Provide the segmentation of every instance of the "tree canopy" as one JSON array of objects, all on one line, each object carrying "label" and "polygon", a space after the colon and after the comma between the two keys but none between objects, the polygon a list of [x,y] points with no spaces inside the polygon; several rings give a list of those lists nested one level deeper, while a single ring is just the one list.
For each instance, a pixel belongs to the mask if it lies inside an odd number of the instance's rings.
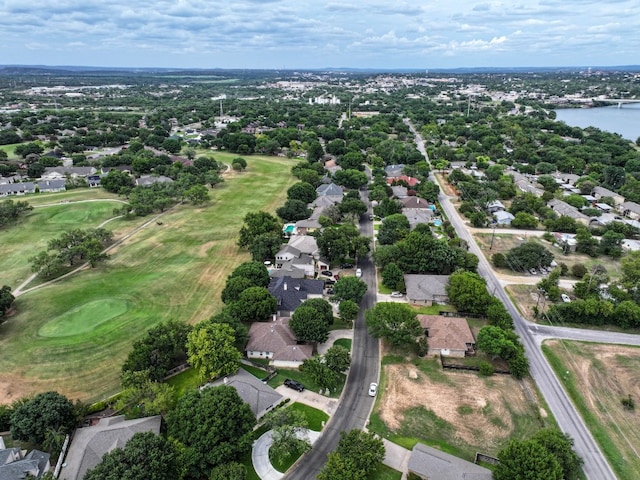
[{"label": "tree canopy", "polygon": [[39,445],[43,443],[49,430],[60,431],[70,433],[78,421],[73,403],[64,396],[54,391],[50,391],[39,394],[16,407],[13,411],[11,417],[11,434],[14,439],[26,441]]},{"label": "tree canopy", "polygon": [[224,323],[202,322],[195,327],[188,335],[187,344],[187,351],[189,363],[192,367],[198,370],[202,379],[210,379],[235,373],[239,367],[242,355],[235,345],[234,329],[229,325]]},{"label": "tree canopy", "polygon": [[477,314],[486,314],[488,308],[492,299],[487,290],[485,280],[477,274],[472,272],[458,271],[450,275],[446,290],[450,301],[459,311]]},{"label": "tree canopy", "polygon": [[341,438],[335,452],[329,454],[327,462],[318,475],[318,480],[366,480],[373,471],[382,463],[385,453],[384,443],[373,433],[360,430],[352,430],[348,432],[341,432]]},{"label": "tree canopy", "polygon": [[207,477],[211,468],[236,460],[251,449],[252,441],[252,433],[256,420],[250,408],[239,396],[234,387],[220,386],[189,391],[180,399],[174,411],[169,414],[167,421],[169,435],[182,444],[185,450],[183,455],[186,477],[196,479]]},{"label": "tree canopy", "polygon": [[345,276],[340,278],[335,284],[333,298],[338,301],[350,300],[357,304],[361,302],[367,290],[367,284],[358,278],[353,276]]},{"label": "tree canopy", "polygon": [[415,343],[418,336],[422,333],[422,329],[414,311],[406,304],[394,302],[378,302],[375,307],[365,312],[366,323],[371,334],[377,338],[383,337],[394,345],[407,345]]},{"label": "tree canopy", "polygon": [[320,343],[325,342],[328,338],[328,325],[326,321],[318,312],[315,308],[308,306],[300,305],[293,313],[289,325],[296,337],[298,341]]},{"label": "tree canopy", "polygon": [[181,477],[181,473],[179,453],[175,445],[171,442],[151,432],[139,433],[134,434],[124,447],[112,450],[105,454],[99,464],[85,474],[84,480],[174,480]]}]

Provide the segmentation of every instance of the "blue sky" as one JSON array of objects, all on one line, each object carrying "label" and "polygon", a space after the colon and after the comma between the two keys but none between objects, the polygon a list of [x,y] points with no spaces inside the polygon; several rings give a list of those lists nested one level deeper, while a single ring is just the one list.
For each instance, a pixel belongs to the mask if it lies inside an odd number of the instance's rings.
[{"label": "blue sky", "polygon": [[620,65],[640,63],[640,2],[636,0],[534,0],[502,1],[450,0],[445,1],[359,0],[145,0],[0,0],[0,64],[88,65],[95,66],[227,68],[318,68],[329,67],[376,68],[417,68],[503,66],[563,66]]}]

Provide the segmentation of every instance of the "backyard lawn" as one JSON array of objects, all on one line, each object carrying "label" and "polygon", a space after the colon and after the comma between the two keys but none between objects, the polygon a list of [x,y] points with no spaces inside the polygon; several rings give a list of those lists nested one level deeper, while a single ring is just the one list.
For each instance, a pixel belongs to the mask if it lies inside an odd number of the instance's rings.
[{"label": "backyard lawn", "polygon": [[[296,180],[289,173],[294,161],[281,158],[247,156],[248,166],[247,172],[227,174],[225,182],[211,191],[211,201],[199,208],[183,205],[165,214],[162,225],[151,223],[111,251],[111,260],[98,268],[85,270],[67,279],[20,296],[16,303],[17,313],[0,327],[0,403],[7,403],[26,395],[47,390],[56,390],[74,399],[94,402],[118,391],[120,367],[134,341],[142,337],[148,328],[170,319],[180,319],[192,324],[209,317],[221,308],[220,293],[227,276],[237,264],[250,259],[249,255],[236,247],[237,235],[246,213],[260,209],[272,212],[284,202],[287,188]],[[77,218],[94,218],[96,222],[111,215],[114,205],[110,203],[100,209],[92,202],[60,205],[58,213],[64,219],[65,208],[74,210],[82,204],[90,213],[72,213]],[[30,232],[31,246],[26,249],[35,253],[43,243],[40,233]],[[129,223],[120,220],[116,231],[133,230],[140,220]],[[67,223],[67,227],[87,226]],[[27,238],[26,229],[21,236]]]}]

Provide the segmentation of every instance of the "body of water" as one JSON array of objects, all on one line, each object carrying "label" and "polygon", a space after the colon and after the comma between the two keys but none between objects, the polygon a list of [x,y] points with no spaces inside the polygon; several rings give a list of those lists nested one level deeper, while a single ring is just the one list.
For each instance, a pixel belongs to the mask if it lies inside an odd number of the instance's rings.
[{"label": "body of water", "polygon": [[562,121],[571,126],[585,128],[590,126],[598,128],[602,130],[619,134],[625,138],[635,142],[640,135],[640,104],[624,104],[621,109],[614,106],[591,108],[563,109],[556,110],[556,120]]}]

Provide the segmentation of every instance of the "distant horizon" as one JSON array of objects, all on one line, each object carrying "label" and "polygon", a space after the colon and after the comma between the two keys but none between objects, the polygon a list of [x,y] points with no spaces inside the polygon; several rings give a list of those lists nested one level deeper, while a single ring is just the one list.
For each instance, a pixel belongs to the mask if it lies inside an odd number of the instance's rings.
[{"label": "distant horizon", "polygon": [[638,62],[637,46],[640,42],[640,12],[636,0],[605,2],[594,0],[532,0],[516,3],[499,0],[449,0],[445,2],[413,2],[409,0],[360,0],[300,2],[296,0],[138,0],[84,1],[7,0],[0,2],[1,60],[10,65],[103,65],[107,68],[245,69],[274,70],[322,70],[338,64],[341,69],[389,70],[466,69],[489,65],[499,69],[546,67],[552,65],[632,65]]},{"label": "distant horizon", "polygon": [[541,72],[570,71],[579,71],[590,69],[594,72],[601,71],[640,71],[640,64],[614,65],[580,65],[514,66],[490,66],[426,67],[339,67],[332,66],[318,67],[289,67],[285,68],[239,67],[157,66],[129,66],[121,65],[117,66],[78,64],[0,64],[0,69],[14,68],[21,69],[63,70],[70,69],[78,71],[87,70],[97,71],[106,70],[133,71],[254,71],[276,72],[280,71],[293,72],[297,71],[320,72],[330,71],[345,72],[353,71],[360,72],[406,72],[417,73],[442,72],[469,71],[517,71],[524,72],[528,70]]}]

